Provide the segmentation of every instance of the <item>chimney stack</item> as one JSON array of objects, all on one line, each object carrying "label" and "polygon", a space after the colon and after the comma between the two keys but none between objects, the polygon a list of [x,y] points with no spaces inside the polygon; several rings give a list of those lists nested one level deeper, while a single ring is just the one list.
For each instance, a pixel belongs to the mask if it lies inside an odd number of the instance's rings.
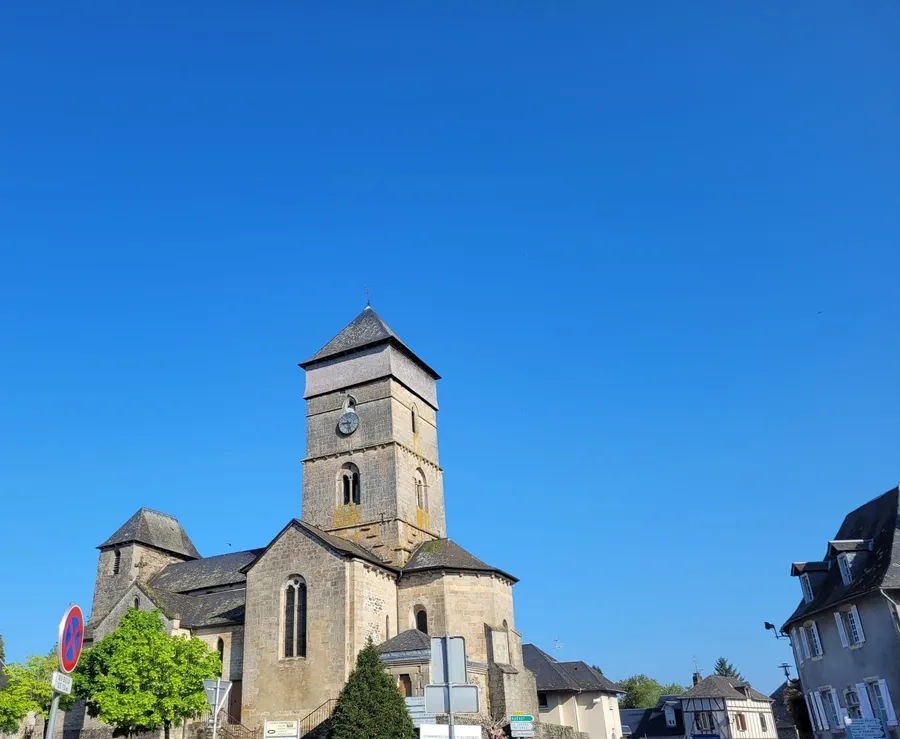
[{"label": "chimney stack", "polygon": [[694,672],[693,675],[693,685],[696,686],[702,679],[702,675],[698,672]]}]

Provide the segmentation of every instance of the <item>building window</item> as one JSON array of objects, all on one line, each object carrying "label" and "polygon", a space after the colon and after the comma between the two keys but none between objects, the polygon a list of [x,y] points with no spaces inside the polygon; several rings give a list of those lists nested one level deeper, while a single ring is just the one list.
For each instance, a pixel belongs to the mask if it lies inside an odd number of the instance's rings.
[{"label": "building window", "polygon": [[546,693],[538,693],[538,701],[539,709],[544,710],[548,710],[549,708],[548,701],[548,697]]},{"label": "building window", "polygon": [[800,575],[800,582],[804,600],[808,603],[812,601],[814,596],[808,574],[804,573]]},{"label": "building window", "polygon": [[358,467],[352,463],[345,463],[341,468],[339,472],[338,482],[339,490],[338,494],[339,498],[339,505],[359,505],[361,501],[361,480]]},{"label": "building window", "polygon": [[421,606],[417,606],[414,612],[415,618],[415,628],[428,635],[428,623],[427,612],[425,608]]},{"label": "building window", "polygon": [[405,697],[412,697],[412,685],[411,678],[409,674],[401,674],[399,677],[399,687],[401,694]]},{"label": "building window", "polygon": [[115,550],[112,570],[112,574],[115,575],[119,574],[120,570],[121,556],[120,550]]},{"label": "building window", "polygon": [[759,714],[761,726],[761,731],[766,734],[768,730],[767,719],[766,715],[763,713]]},{"label": "building window", "polygon": [[840,573],[844,584],[848,585],[852,583],[852,574],[850,570],[850,564],[846,554],[842,553],[837,557]]},{"label": "building window", "polygon": [[897,724],[896,718],[893,707],[891,703],[886,681],[882,679],[867,681],[866,686],[872,708],[876,716],[892,726]]},{"label": "building window", "polygon": [[854,719],[858,719],[863,718],[858,693],[854,690],[848,690],[844,692],[849,718]]},{"label": "building window", "polygon": [[847,610],[838,611],[834,614],[842,644],[844,646],[853,646],[861,644],[865,641],[865,636],[860,617],[856,606],[854,605]]},{"label": "building window", "polygon": [[737,730],[742,732],[746,731],[746,721],[745,717],[743,713],[735,713],[735,723]]},{"label": "building window", "polygon": [[302,577],[295,575],[290,578],[285,590],[284,621],[284,658],[305,657],[307,646],[307,586]]},{"label": "building window", "polygon": [[667,705],[664,710],[665,718],[667,727],[672,728],[676,726],[676,719],[673,707]]},{"label": "building window", "polygon": [[389,615],[386,615],[385,620],[385,640],[389,639],[390,637],[390,619]]},{"label": "building window", "polygon": [[427,494],[428,488],[423,470],[421,468],[417,468],[414,475],[414,479],[416,495],[417,507],[423,511],[427,510]]},{"label": "building window", "polygon": [[413,435],[417,434],[417,410],[414,404],[410,410],[411,416],[411,427]]},{"label": "building window", "polygon": [[133,602],[133,606],[135,610],[139,610],[140,604],[140,602],[139,597],[135,597]]},{"label": "building window", "polygon": [[815,621],[810,621],[802,627],[806,630],[807,638],[807,642],[809,645],[810,657],[817,657],[823,655],[823,649],[817,626]]},{"label": "building window", "polygon": [[220,677],[223,673],[224,667],[224,640],[220,637],[217,642],[217,650],[220,660]]},{"label": "building window", "polygon": [[694,714],[694,727],[696,733],[711,733],[713,729],[713,719],[712,712],[708,711],[699,711]]},{"label": "building window", "polygon": [[832,689],[820,689],[819,694],[824,707],[827,721],[830,726],[836,728],[841,728],[841,724],[838,717],[839,713],[838,707],[836,704],[836,695]]}]

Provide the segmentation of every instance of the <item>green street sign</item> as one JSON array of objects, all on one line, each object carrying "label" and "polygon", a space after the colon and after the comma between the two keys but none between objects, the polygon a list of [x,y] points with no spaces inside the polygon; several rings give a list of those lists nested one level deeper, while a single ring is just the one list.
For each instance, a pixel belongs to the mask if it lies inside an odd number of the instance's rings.
[{"label": "green street sign", "polygon": [[510,715],[510,723],[517,722],[533,722],[534,718],[532,715]]}]

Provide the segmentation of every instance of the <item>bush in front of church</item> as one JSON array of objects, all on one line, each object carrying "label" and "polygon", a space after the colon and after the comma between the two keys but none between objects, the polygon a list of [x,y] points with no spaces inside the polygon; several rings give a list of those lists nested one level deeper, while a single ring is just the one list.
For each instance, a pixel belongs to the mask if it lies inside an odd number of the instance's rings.
[{"label": "bush in front of church", "polygon": [[331,719],[330,739],[415,739],[416,733],[403,699],[392,677],[388,674],[371,639],[358,655],[356,666],[339,697]]}]

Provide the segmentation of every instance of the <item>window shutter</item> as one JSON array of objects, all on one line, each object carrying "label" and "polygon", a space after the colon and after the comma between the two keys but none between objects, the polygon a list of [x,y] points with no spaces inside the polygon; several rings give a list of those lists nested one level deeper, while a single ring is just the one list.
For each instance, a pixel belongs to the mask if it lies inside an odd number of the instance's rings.
[{"label": "window shutter", "polygon": [[869,698],[866,683],[859,683],[855,686],[860,705],[860,709],[863,718],[871,719],[875,717]]},{"label": "window shutter", "polygon": [[898,723],[886,680],[882,679],[878,681],[878,682],[881,689],[887,715],[887,723],[892,726],[896,726]]},{"label": "window shutter", "polygon": [[849,642],[842,617],[840,612],[834,612],[834,616],[836,623],[842,646],[845,648],[849,647]]},{"label": "window shutter", "polygon": [[813,695],[820,718],[820,724],[824,730],[829,728],[828,716],[823,703],[820,691],[814,691]]},{"label": "window shutter", "polygon": [[800,631],[802,645],[803,647],[803,652],[806,658],[810,658],[811,654],[808,639],[807,631],[805,627],[800,627],[799,631]]},{"label": "window shutter", "polygon": [[816,656],[824,654],[824,652],[818,630],[817,625],[814,620],[812,623],[812,631],[815,648]]},{"label": "window shutter", "polygon": [[790,634],[791,644],[795,654],[795,658],[797,665],[802,665],[804,660],[802,650],[799,641],[798,633],[796,628],[792,628]]},{"label": "window shutter", "polygon": [[812,697],[812,692],[805,695],[808,712],[814,730],[822,730],[818,719],[818,715],[816,710],[814,701]]},{"label": "window shutter", "polygon": [[841,725],[835,728],[845,729],[846,723],[843,719],[848,715],[847,709],[841,707],[836,690],[832,688],[830,691],[830,697],[834,707],[836,715]]},{"label": "window shutter", "polygon": [[850,613],[850,617],[854,619],[860,638],[861,642],[865,642],[865,636],[856,605],[852,605]]}]

